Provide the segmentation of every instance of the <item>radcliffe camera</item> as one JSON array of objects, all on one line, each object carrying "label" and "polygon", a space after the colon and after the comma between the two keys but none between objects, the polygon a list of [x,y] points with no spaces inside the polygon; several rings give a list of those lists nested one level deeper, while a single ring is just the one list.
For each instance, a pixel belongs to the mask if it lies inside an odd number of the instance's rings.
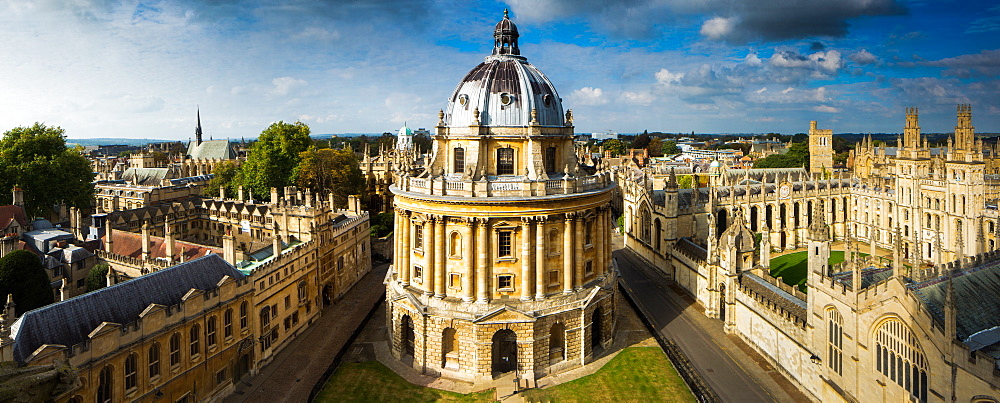
[{"label": "radcliffe camera", "polygon": [[631,2],[524,1],[234,2],[14,2],[0,3],[7,57],[0,64],[0,333],[0,401],[5,402],[637,402],[883,402],[1000,403],[1000,70],[1000,6],[901,1]]}]

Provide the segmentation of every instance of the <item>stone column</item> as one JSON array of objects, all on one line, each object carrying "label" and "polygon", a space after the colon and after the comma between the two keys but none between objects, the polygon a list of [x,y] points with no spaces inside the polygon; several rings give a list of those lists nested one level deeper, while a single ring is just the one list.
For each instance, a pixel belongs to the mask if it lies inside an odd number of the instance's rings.
[{"label": "stone column", "polygon": [[521,217],[521,224],[521,269],[520,278],[521,288],[520,292],[522,301],[531,301],[534,293],[532,288],[533,284],[532,280],[534,268],[532,256],[531,217]]},{"label": "stone column", "polygon": [[445,298],[447,287],[446,281],[447,273],[446,239],[446,227],[447,221],[445,217],[439,216],[436,222],[436,236],[434,240],[435,258],[435,272],[434,289],[436,298]]},{"label": "stone column", "polygon": [[[595,231],[594,248],[593,248],[595,257],[594,264],[595,277],[603,277],[606,263],[604,250],[606,242],[605,239],[605,232],[606,230],[604,217],[605,212],[603,207],[597,209],[598,213],[595,217]],[[661,237],[661,234],[653,234],[657,237]],[[654,246],[656,241],[654,239]]]},{"label": "stone column", "polygon": [[399,258],[395,259],[399,263],[401,267],[397,269],[402,275],[401,281],[403,286],[408,286],[411,280],[411,271],[410,258],[412,254],[410,247],[411,229],[411,223],[409,219],[409,213],[403,210],[398,210],[398,216],[400,230],[401,244]]},{"label": "stone column", "polygon": [[563,238],[564,240],[562,253],[563,255],[563,283],[564,294],[572,293],[573,287],[573,249],[574,230],[573,225],[573,213],[565,213],[564,230]]},{"label": "stone column", "polygon": [[436,261],[435,256],[436,224],[436,217],[429,217],[425,223],[426,231],[428,236],[424,237],[423,243],[424,255],[424,271],[422,280],[423,282],[424,294],[430,296],[434,294],[435,286],[436,271],[434,265]]},{"label": "stone column", "polygon": [[575,228],[575,257],[574,261],[576,268],[574,272],[575,276],[574,287],[577,291],[582,288],[584,275],[584,262],[583,251],[585,239],[584,233],[586,224],[585,219],[582,214],[576,216],[573,220],[573,225]]},{"label": "stone column", "polygon": [[544,300],[546,292],[547,284],[545,265],[547,256],[545,243],[546,239],[545,222],[545,217],[536,217],[535,226],[536,245],[535,262],[535,300]]},{"label": "stone column", "polygon": [[474,295],[473,291],[474,287],[476,253],[475,253],[473,240],[475,235],[475,219],[470,218],[465,221],[466,227],[463,244],[462,257],[466,266],[462,279],[462,297],[464,302],[470,302],[474,301]]},{"label": "stone column", "polygon": [[477,303],[486,303],[490,300],[489,285],[489,272],[488,268],[489,262],[489,248],[490,242],[488,224],[488,219],[483,218],[478,220],[478,233],[476,238],[476,242],[478,255],[478,267],[476,276],[477,284]]}]

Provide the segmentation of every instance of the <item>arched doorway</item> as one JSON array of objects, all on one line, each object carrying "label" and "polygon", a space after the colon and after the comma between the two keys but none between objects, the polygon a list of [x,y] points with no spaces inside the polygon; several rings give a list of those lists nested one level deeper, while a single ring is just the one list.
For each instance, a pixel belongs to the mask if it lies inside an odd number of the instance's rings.
[{"label": "arched doorway", "polygon": [[722,233],[727,229],[727,210],[723,209],[720,209],[717,214],[716,220],[716,224],[717,228],[716,233],[717,238],[721,238]]},{"label": "arched doorway", "polygon": [[750,217],[751,231],[756,232],[758,231],[758,210],[756,206],[752,206],[750,210]]},{"label": "arched doorway", "polygon": [[517,339],[516,335],[512,330],[506,329],[501,329],[494,334],[492,338],[492,372],[497,373],[504,373],[513,371],[517,369]]},{"label": "arched doorway", "polygon": [[719,295],[720,298],[719,303],[719,319],[725,323],[726,317],[726,288],[725,284],[720,284],[719,289],[720,290]]},{"label": "arched doorway", "polygon": [[250,368],[250,359],[249,354],[243,354],[237,362],[234,373],[234,380],[238,381],[242,379],[242,377],[248,373]]},{"label": "arched doorway", "polygon": [[786,246],[787,237],[786,233],[783,231],[780,232],[780,247],[782,250],[786,249],[787,244]]},{"label": "arched doorway", "polygon": [[414,331],[411,319],[409,315],[403,315],[401,322],[401,341],[402,345],[401,352],[404,355],[414,356],[414,340],[415,338]]},{"label": "arched doorway", "polygon": [[594,351],[602,347],[601,343],[603,338],[602,335],[602,326],[603,322],[602,320],[603,316],[601,307],[597,307],[593,312],[592,317],[591,346]]},{"label": "arched doorway", "polygon": [[330,284],[326,284],[323,289],[322,293],[322,297],[324,304],[324,306],[329,306],[332,302],[332,285]]}]

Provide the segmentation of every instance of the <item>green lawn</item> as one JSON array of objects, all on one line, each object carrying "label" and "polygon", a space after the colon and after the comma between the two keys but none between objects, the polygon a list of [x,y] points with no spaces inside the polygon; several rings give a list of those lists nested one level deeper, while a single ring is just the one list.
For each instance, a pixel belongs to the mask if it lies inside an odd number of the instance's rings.
[{"label": "green lawn", "polygon": [[314,402],[492,402],[494,395],[493,389],[472,393],[466,395],[427,387],[418,386],[410,383],[376,360],[362,363],[344,363],[340,366],[317,396]]},{"label": "green lawn", "polygon": [[569,382],[544,389],[537,389],[525,391],[522,396],[529,402],[695,402],[694,397],[660,348],[656,347],[630,347],[625,349],[595,373]]},{"label": "green lawn", "polygon": [[[770,274],[775,277],[782,279],[784,283],[794,286],[798,285],[801,291],[806,292],[805,284],[808,268],[808,251],[800,251],[776,257],[770,260]],[[844,261],[844,251],[831,251],[828,265],[834,265]],[[861,253],[860,256],[867,256],[867,254]]]}]

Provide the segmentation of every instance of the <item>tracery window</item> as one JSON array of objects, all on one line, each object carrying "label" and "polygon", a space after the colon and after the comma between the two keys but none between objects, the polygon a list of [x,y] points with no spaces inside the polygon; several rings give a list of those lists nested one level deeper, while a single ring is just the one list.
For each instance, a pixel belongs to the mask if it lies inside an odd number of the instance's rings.
[{"label": "tracery window", "polygon": [[842,375],[843,337],[843,318],[836,309],[831,307],[827,311],[828,335],[827,341],[828,346],[827,365],[835,372]]},{"label": "tracery window", "polygon": [[196,324],[191,327],[190,332],[190,354],[192,358],[200,354],[200,326]]},{"label": "tracery window", "polygon": [[125,390],[128,391],[137,387],[137,354],[132,353],[127,356],[125,361],[124,368],[124,376]]},{"label": "tracery window", "polygon": [[151,379],[156,377],[160,375],[160,343],[153,343],[148,351],[148,375]]},{"label": "tracery window", "polygon": [[169,341],[170,354],[169,359],[171,366],[175,366],[180,364],[180,333],[174,333],[171,337]]},{"label": "tracery window", "polygon": [[107,365],[100,371],[99,375],[96,399],[97,403],[109,403],[113,401],[113,396],[112,392],[113,388],[113,369],[111,365]]},{"label": "tracery window", "polygon": [[927,402],[928,378],[927,373],[928,369],[927,362],[921,349],[917,338],[904,323],[896,319],[890,319],[883,322],[875,332],[875,351],[876,369],[891,381],[904,388],[915,398],[923,402]]}]

